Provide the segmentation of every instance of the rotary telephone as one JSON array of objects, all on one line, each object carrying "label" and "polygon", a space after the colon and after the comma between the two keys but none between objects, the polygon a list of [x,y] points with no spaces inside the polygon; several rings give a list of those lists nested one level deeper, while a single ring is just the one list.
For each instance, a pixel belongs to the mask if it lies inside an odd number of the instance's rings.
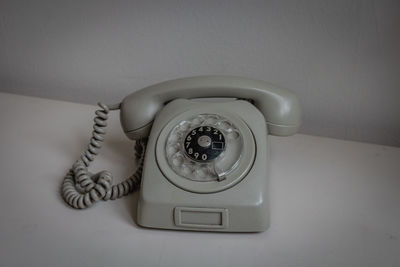
[{"label": "rotary telephone", "polygon": [[[145,227],[182,230],[237,232],[256,232],[266,230],[269,225],[268,198],[268,149],[267,134],[282,136],[288,136],[297,133],[301,122],[301,110],[298,100],[294,94],[289,91],[261,81],[244,78],[227,76],[200,76],[167,81],[137,91],[129,95],[119,104],[109,106],[99,103],[100,109],[96,111],[92,136],[89,146],[68,172],[62,185],[62,194],[65,201],[73,208],[86,208],[100,200],[115,199],[141,188],[138,204],[137,216],[138,224]],[[104,171],[94,174],[88,171],[89,164],[98,153],[104,139],[106,123],[110,110],[120,109],[120,117],[122,128],[129,139],[136,140],[136,150],[139,166],[135,173],[123,182],[113,185],[111,173]],[[194,98],[236,98],[231,101],[195,101]]]}]

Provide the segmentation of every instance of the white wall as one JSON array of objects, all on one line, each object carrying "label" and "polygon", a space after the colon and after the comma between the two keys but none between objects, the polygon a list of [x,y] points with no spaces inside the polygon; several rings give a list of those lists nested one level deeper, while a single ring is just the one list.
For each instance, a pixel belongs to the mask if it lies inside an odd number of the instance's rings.
[{"label": "white wall", "polygon": [[245,76],[265,80],[291,89],[297,93],[304,108],[304,121],[302,132],[311,134],[400,146],[400,1],[388,1],[195,1],[0,1],[0,87],[1,91],[88,103],[120,101],[129,92],[160,81],[187,76],[210,74],[224,74]]}]

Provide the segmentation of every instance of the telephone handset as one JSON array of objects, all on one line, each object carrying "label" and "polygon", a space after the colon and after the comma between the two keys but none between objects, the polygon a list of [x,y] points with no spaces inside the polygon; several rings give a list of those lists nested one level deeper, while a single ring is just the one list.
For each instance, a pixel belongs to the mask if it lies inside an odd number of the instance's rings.
[{"label": "telephone handset", "polygon": [[[239,232],[265,231],[269,224],[267,191],[268,171],[267,134],[283,136],[288,136],[297,133],[301,123],[301,109],[297,97],[289,91],[258,80],[229,76],[199,76],[167,81],[142,89],[127,96],[120,104],[109,106],[99,103],[101,109],[97,111],[93,133],[88,148],[74,164],[64,179],[62,190],[64,200],[73,208],[85,208],[100,200],[115,199],[141,188],[138,205],[138,224],[146,227],[182,230]],[[89,173],[88,166],[98,152],[104,139],[105,129],[109,111],[119,109],[122,128],[129,139],[136,140],[136,149],[139,167],[133,175],[119,184],[112,185],[112,175],[106,170],[93,175]],[[193,98],[227,98],[237,98],[227,102],[194,101]]]}]

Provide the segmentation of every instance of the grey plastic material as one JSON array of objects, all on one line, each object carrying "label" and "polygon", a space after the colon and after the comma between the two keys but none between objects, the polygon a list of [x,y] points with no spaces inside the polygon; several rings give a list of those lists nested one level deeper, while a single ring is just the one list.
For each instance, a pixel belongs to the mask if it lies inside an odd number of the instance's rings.
[{"label": "grey plastic material", "polygon": [[[266,230],[269,225],[268,190],[268,178],[269,174],[268,163],[268,153],[267,128],[263,114],[253,105],[246,101],[239,100],[220,103],[198,102],[182,99],[178,99],[169,103],[157,114],[149,137],[143,170],[143,175],[137,212],[138,224],[145,227],[181,230],[234,232],[257,232]],[[250,169],[242,179],[238,176],[240,181],[233,179],[233,181],[239,181],[231,186],[222,188],[216,192],[211,192],[196,193],[191,190],[177,185],[171,181],[171,177],[165,177],[171,173],[165,170],[171,167],[165,162],[157,161],[160,157],[164,156],[163,149],[159,150],[161,133],[172,124],[176,124],[175,117],[192,117],[194,112],[201,114],[206,113],[220,114],[225,117],[229,112],[229,119],[235,117],[245,123],[252,134],[256,145],[255,150],[256,154]],[[205,182],[186,180],[195,186]],[[220,181],[207,182],[217,188]]]},{"label": "grey plastic material", "polygon": [[231,76],[198,76],[168,81],[144,88],[125,97],[121,104],[121,123],[125,133],[131,139],[135,140],[148,136],[152,121],[157,113],[161,110],[164,105],[174,99],[181,98],[228,97],[233,97],[252,100],[255,106],[263,113],[269,128],[270,133],[274,135],[286,136],[291,135],[297,132],[301,123],[301,110],[299,102],[296,96],[290,91],[262,81],[239,77]]}]

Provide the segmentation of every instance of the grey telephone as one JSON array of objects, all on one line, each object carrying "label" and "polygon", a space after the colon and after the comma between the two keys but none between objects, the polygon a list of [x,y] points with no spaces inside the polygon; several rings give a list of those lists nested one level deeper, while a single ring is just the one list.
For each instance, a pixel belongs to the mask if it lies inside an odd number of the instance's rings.
[{"label": "grey telephone", "polygon": [[[141,188],[138,205],[138,224],[145,227],[182,230],[235,232],[254,232],[267,230],[269,223],[268,198],[268,148],[267,135],[288,136],[297,133],[301,122],[301,110],[298,100],[294,94],[289,91],[258,80],[229,76],[199,76],[163,82],[135,92],[127,96],[120,104],[109,106],[99,103],[101,109],[97,110],[92,138],[88,147],[66,175],[62,187],[63,198],[73,208],[85,208],[100,200],[115,199]],[[113,185],[113,176],[106,170],[93,175],[87,170],[90,163],[98,153],[104,139],[105,129],[109,111],[120,109],[121,126],[129,139],[136,140],[136,151],[139,162],[137,171],[123,182]],[[195,101],[194,98],[236,98],[230,101]]]}]

